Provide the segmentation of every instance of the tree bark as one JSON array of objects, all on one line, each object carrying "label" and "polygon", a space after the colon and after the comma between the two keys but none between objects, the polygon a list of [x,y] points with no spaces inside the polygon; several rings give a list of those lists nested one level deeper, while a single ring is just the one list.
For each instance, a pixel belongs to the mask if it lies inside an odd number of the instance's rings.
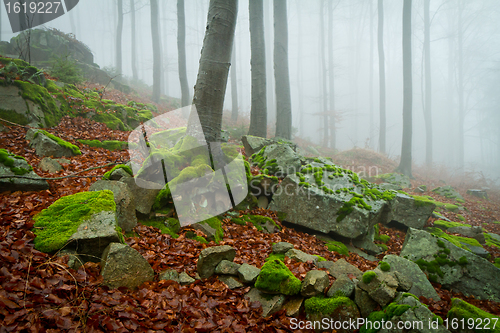
[{"label": "tree bark", "polygon": [[458,109],[459,113],[458,122],[458,166],[461,173],[464,169],[464,120],[465,116],[464,99],[464,89],[463,66],[463,21],[462,23],[463,15],[463,4],[459,0],[458,5],[458,36],[457,40],[458,44]]},{"label": "tree bark", "polygon": [[252,79],[251,92],[251,119],[250,123],[249,134],[265,138],[267,137],[267,107],[266,84],[266,66],[264,34],[263,7],[263,0],[253,0],[249,2],[249,16],[251,44],[251,75]]},{"label": "tree bark", "polygon": [[[238,0],[211,0],[209,6],[205,36],[201,53],[200,64],[193,99],[193,104],[195,104],[205,138],[208,143],[219,141],[221,132],[222,113],[233,44],[237,14]],[[189,131],[194,121],[194,117],[190,117],[188,125],[188,134],[198,136],[197,133],[190,133]]]},{"label": "tree bark", "polygon": [[158,0],[150,0],[151,16],[152,44],[153,42],[153,87],[152,100],[157,103],[158,103],[160,99],[161,85],[161,78],[162,74],[161,67],[161,50],[160,43],[158,18],[159,14],[158,4]]},{"label": "tree bark", "polygon": [[117,0],[118,20],[116,35],[116,49],[115,53],[116,57],[116,67],[118,74],[122,74],[122,43],[123,21],[123,0]]},{"label": "tree bark", "polygon": [[397,169],[400,173],[407,175],[408,177],[412,177],[412,69],[411,58],[412,54],[411,49],[411,10],[412,0],[404,0],[403,9],[403,36],[402,40],[403,48],[403,89],[404,93],[403,100],[403,135],[401,157],[400,163]]},{"label": "tree bark", "polygon": [[379,102],[380,121],[379,134],[379,150],[382,154],[386,152],[386,109],[385,74],[385,59],[384,55],[383,34],[383,24],[384,20],[383,7],[383,0],[378,0],[378,45],[379,67],[379,95],[380,93]]},{"label": "tree bark", "polygon": [[424,116],[426,131],[426,164],[428,167],[432,166],[433,145],[432,124],[432,115],[431,102],[432,104],[431,93],[432,89],[431,84],[431,75],[430,40],[430,21],[429,14],[430,0],[424,0],[424,47],[425,69],[425,93]]},{"label": "tree bark", "polygon": [[289,79],[288,56],[288,38],[287,15],[286,0],[274,0],[274,57],[275,79],[276,101],[276,111],[277,115],[276,124],[276,132],[275,136],[291,140],[292,115],[291,108],[290,85]]},{"label": "tree bark", "polygon": [[327,73],[325,49],[325,42],[324,38],[325,32],[324,14],[325,0],[320,1],[320,9],[319,13],[320,17],[320,54],[321,72],[320,70],[322,86],[323,116],[323,146],[328,148],[329,137],[328,104],[327,81]]},{"label": "tree bark", "polygon": [[137,53],[136,48],[137,50],[136,41],[136,33],[135,4],[135,0],[130,0],[131,20],[131,64],[133,80],[136,81],[138,80],[137,59]]},{"label": "tree bark", "polygon": [[177,9],[178,31],[177,39],[178,53],[178,60],[179,76],[181,88],[181,106],[185,106],[189,105],[190,101],[189,87],[187,78],[186,61],[185,34],[185,19],[184,0],[177,0]]},{"label": "tree bark", "polygon": [[336,135],[335,102],[334,77],[333,45],[333,14],[332,1],[328,1],[328,55],[329,63],[328,67],[329,87],[329,113],[330,127],[329,125],[330,133],[330,146],[335,152],[336,146]]},{"label": "tree bark", "polygon": [[373,83],[374,69],[373,71],[374,61],[374,47],[373,24],[373,0],[370,0],[370,5],[369,9],[370,21],[369,25],[370,37],[370,49],[369,72],[369,110],[370,114],[369,117],[370,121],[369,134],[369,144],[371,148],[374,148],[374,135],[375,131],[374,130],[375,126],[374,115],[374,108]]},{"label": "tree bark", "polygon": [[[273,5],[273,1],[265,1],[264,6],[265,32],[266,43],[268,46],[266,49],[266,65],[267,102],[267,111],[268,115],[267,118],[269,123],[271,124],[276,121],[276,114],[275,91],[275,86],[273,70],[274,66],[273,57],[273,48],[269,46],[273,45],[273,18],[271,14]],[[299,19],[300,21],[300,14]]]},{"label": "tree bark", "polygon": [[231,59],[231,66],[230,70],[231,80],[231,95],[232,107],[231,120],[235,122],[237,121],[238,117],[238,93],[237,83],[236,60],[236,49],[234,43],[233,44]]},{"label": "tree bark", "polygon": [[[303,66],[301,66],[303,57],[302,52],[303,48],[298,46],[297,68],[297,76],[298,94],[299,108],[298,113],[299,111],[299,136],[304,137],[304,126],[305,128],[304,119],[303,94],[303,87],[302,83],[303,77]],[[298,30],[298,45],[302,45],[302,15],[297,15]],[[297,8],[297,12],[301,14],[300,0],[296,0]]]}]

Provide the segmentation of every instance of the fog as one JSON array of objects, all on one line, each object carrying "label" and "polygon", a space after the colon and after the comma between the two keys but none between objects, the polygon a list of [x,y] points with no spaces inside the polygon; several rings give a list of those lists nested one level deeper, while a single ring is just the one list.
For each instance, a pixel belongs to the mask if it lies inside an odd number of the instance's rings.
[{"label": "fog", "polygon": [[[325,71],[334,71],[334,98],[335,103],[337,150],[346,150],[355,147],[378,149],[379,117],[379,72],[377,46],[377,0],[331,0],[333,11],[333,68],[321,69],[321,42],[326,43],[328,34],[320,25],[320,15],[324,15],[325,27],[329,27],[326,1],[316,0],[288,0],[289,69],[292,101],[293,126],[300,135],[319,145],[323,142],[323,98],[322,76]],[[460,88],[458,31],[463,31],[463,86],[465,171],[481,172],[496,180],[500,163],[500,2],[493,0],[432,0],[430,4],[430,38],[432,93],[433,164],[447,166],[451,174],[460,170],[459,151],[459,96]],[[46,24],[45,28],[56,28],[66,33],[72,33],[93,51],[95,62],[102,68],[115,66],[115,46],[117,19],[116,0],[82,0],[71,12]],[[400,155],[402,138],[403,73],[402,54],[402,13],[403,1],[385,0],[384,4],[384,37],[387,113],[387,155],[393,159]],[[412,4],[413,140],[413,162],[422,166],[425,161],[425,128],[423,108],[424,74],[424,0],[414,0]],[[235,36],[236,66],[240,117],[249,117],[251,96],[250,42],[248,0],[240,0]],[[160,13],[163,66],[168,72],[161,93],[179,98],[181,94],[177,65],[177,27],[176,0],[160,0]],[[185,0],[187,74],[192,97],[205,30],[209,0]],[[149,1],[135,0],[139,80],[152,85],[152,44]],[[273,6],[271,0],[264,0],[264,13],[268,103],[268,121],[272,126],[276,120],[273,92]],[[124,1],[124,20],[122,40],[123,74],[131,77],[131,26],[129,1]],[[4,7],[1,9],[1,40],[13,38]],[[231,85],[228,79],[224,110],[231,110]]]}]

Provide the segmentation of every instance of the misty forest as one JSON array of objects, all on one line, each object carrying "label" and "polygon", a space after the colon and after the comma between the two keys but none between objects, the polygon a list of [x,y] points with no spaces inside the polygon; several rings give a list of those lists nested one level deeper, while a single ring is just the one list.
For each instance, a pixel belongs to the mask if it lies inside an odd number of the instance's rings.
[{"label": "misty forest", "polygon": [[[43,1],[5,0],[0,7],[0,332],[480,332],[500,332],[500,111],[500,2],[493,0],[122,0]],[[59,16],[45,16],[49,7],[58,5]]]}]

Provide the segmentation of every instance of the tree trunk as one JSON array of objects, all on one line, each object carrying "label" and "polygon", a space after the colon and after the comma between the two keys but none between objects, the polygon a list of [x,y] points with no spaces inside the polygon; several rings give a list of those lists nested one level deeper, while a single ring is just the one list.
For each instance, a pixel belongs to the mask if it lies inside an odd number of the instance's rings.
[{"label": "tree trunk", "polygon": [[[222,115],[224,99],[225,94],[233,44],[237,14],[238,0],[211,0],[209,6],[206,29],[201,55],[200,62],[193,100],[193,104],[195,104],[205,138],[208,143],[219,141],[221,132]],[[190,117],[188,125],[188,134],[195,135],[198,133],[189,133],[189,129],[194,127],[194,117]]]},{"label": "tree trunk", "polygon": [[411,49],[411,10],[412,0],[404,0],[403,9],[403,39],[403,88],[404,92],[403,101],[403,135],[401,157],[400,163],[397,169],[400,173],[407,175],[408,177],[412,177],[412,96],[412,69],[411,58],[412,54]]},{"label": "tree trunk", "polygon": [[329,81],[329,105],[330,127],[330,146],[335,152],[336,146],[336,131],[335,127],[336,125],[335,112],[334,79],[334,72],[333,49],[333,14],[332,1],[328,0],[328,55],[329,63],[328,67]]},{"label": "tree trunk", "polygon": [[380,121],[379,136],[379,150],[382,154],[386,152],[386,109],[385,76],[385,59],[384,55],[383,34],[383,24],[384,20],[383,7],[383,0],[378,0],[378,45],[379,67],[379,89],[380,93],[379,102]]},{"label": "tree trunk", "polygon": [[181,91],[182,96],[181,99],[181,106],[186,106],[190,104],[189,87],[187,78],[186,61],[185,34],[185,21],[184,0],[177,0],[177,9],[178,31],[177,39],[178,53],[179,79],[180,79]]},{"label": "tree trunk", "polygon": [[465,116],[464,99],[464,90],[463,67],[463,27],[462,23],[463,9],[463,5],[461,1],[458,4],[458,70],[458,109],[459,113],[458,120],[458,166],[460,171],[463,171],[464,167],[464,120]]},{"label": "tree trunk", "polygon": [[426,131],[426,164],[428,167],[432,166],[433,144],[432,125],[431,92],[431,75],[430,40],[430,23],[429,12],[430,0],[424,0],[424,40],[425,74],[425,95],[424,116]]},{"label": "tree trunk", "polygon": [[253,0],[249,2],[249,16],[251,44],[251,75],[252,79],[251,92],[251,118],[249,134],[265,138],[267,137],[267,116],[266,77],[265,51],[264,32],[263,9],[263,0]]},{"label": "tree trunk", "polygon": [[231,92],[232,110],[231,117],[232,121],[236,122],[238,117],[238,94],[237,83],[236,60],[236,49],[234,43],[233,44],[231,59],[231,66],[230,70],[231,80]]},{"label": "tree trunk", "polygon": [[[275,86],[273,70],[274,66],[273,57],[273,48],[269,46],[273,45],[273,18],[271,14],[271,9],[273,6],[273,1],[266,1],[264,5],[265,33],[266,43],[269,47],[266,48],[266,65],[267,102],[268,121],[271,124],[276,121],[276,114],[275,91]],[[300,14],[299,17],[300,20]]]},{"label": "tree trunk", "polygon": [[151,16],[152,43],[153,45],[153,87],[152,100],[157,103],[158,103],[160,99],[161,85],[161,53],[159,32],[158,15],[159,17],[158,0],[150,0]]},{"label": "tree trunk", "polygon": [[[303,48],[299,46],[302,45],[302,15],[297,15],[298,33],[298,42],[299,48],[298,46],[297,69],[297,79],[298,91],[299,111],[298,109],[299,115],[299,136],[303,138],[304,136],[304,126],[305,128],[304,119],[303,94],[303,87],[302,83],[303,77],[303,66],[301,66],[302,58],[303,57],[302,52]],[[296,0],[297,8],[297,12],[301,14],[300,0]]]},{"label": "tree trunk", "polygon": [[169,23],[168,22],[168,2],[162,0],[161,4],[162,4],[160,11],[164,14],[163,20],[160,15],[160,29],[164,34],[162,38],[162,71],[163,75],[162,79],[163,93],[167,96],[169,95],[168,68],[168,45],[167,40]]},{"label": "tree trunk", "polygon": [[327,149],[329,140],[328,104],[327,81],[327,73],[325,49],[325,41],[324,37],[325,31],[324,14],[325,0],[320,1],[320,12],[319,10],[320,20],[320,57],[321,71],[320,71],[322,83],[322,95],[323,107],[322,111],[323,115],[323,122],[322,120],[323,128],[323,146]]},{"label": "tree trunk", "polygon": [[123,20],[123,0],[117,0],[118,17],[118,21],[116,35],[116,49],[115,53],[116,57],[116,67],[118,74],[122,74],[122,42]]},{"label": "tree trunk", "polygon": [[369,134],[369,145],[373,150],[374,146],[374,135],[375,131],[374,109],[373,82],[374,70],[373,71],[374,61],[374,47],[373,24],[373,0],[370,0],[370,5],[369,9],[370,21],[369,25],[370,37],[370,43],[369,78],[369,110],[370,114],[369,117],[370,121]]},{"label": "tree trunk", "polygon": [[274,0],[274,57],[275,79],[276,101],[276,111],[277,115],[276,124],[276,132],[275,136],[290,140],[291,136],[292,119],[289,74],[288,63],[288,38],[287,15],[286,0]]},{"label": "tree trunk", "polygon": [[137,59],[136,33],[135,4],[135,0],[130,0],[131,20],[131,64],[133,80],[136,81],[138,80]]}]

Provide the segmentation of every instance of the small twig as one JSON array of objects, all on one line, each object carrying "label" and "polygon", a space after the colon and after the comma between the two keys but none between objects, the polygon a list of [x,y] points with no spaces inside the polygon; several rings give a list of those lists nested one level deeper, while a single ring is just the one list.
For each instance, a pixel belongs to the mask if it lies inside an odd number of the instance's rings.
[{"label": "small twig", "polygon": [[0,118],[0,121],[5,122],[11,124],[15,126],[23,127],[24,128],[30,129],[33,127],[18,124],[16,123],[11,122],[2,118]]},{"label": "small twig", "polygon": [[111,82],[112,80],[121,75],[122,74],[118,74],[110,78],[109,82],[106,85],[102,90],[102,94],[100,94],[100,100],[101,102],[105,93],[106,89]]}]

